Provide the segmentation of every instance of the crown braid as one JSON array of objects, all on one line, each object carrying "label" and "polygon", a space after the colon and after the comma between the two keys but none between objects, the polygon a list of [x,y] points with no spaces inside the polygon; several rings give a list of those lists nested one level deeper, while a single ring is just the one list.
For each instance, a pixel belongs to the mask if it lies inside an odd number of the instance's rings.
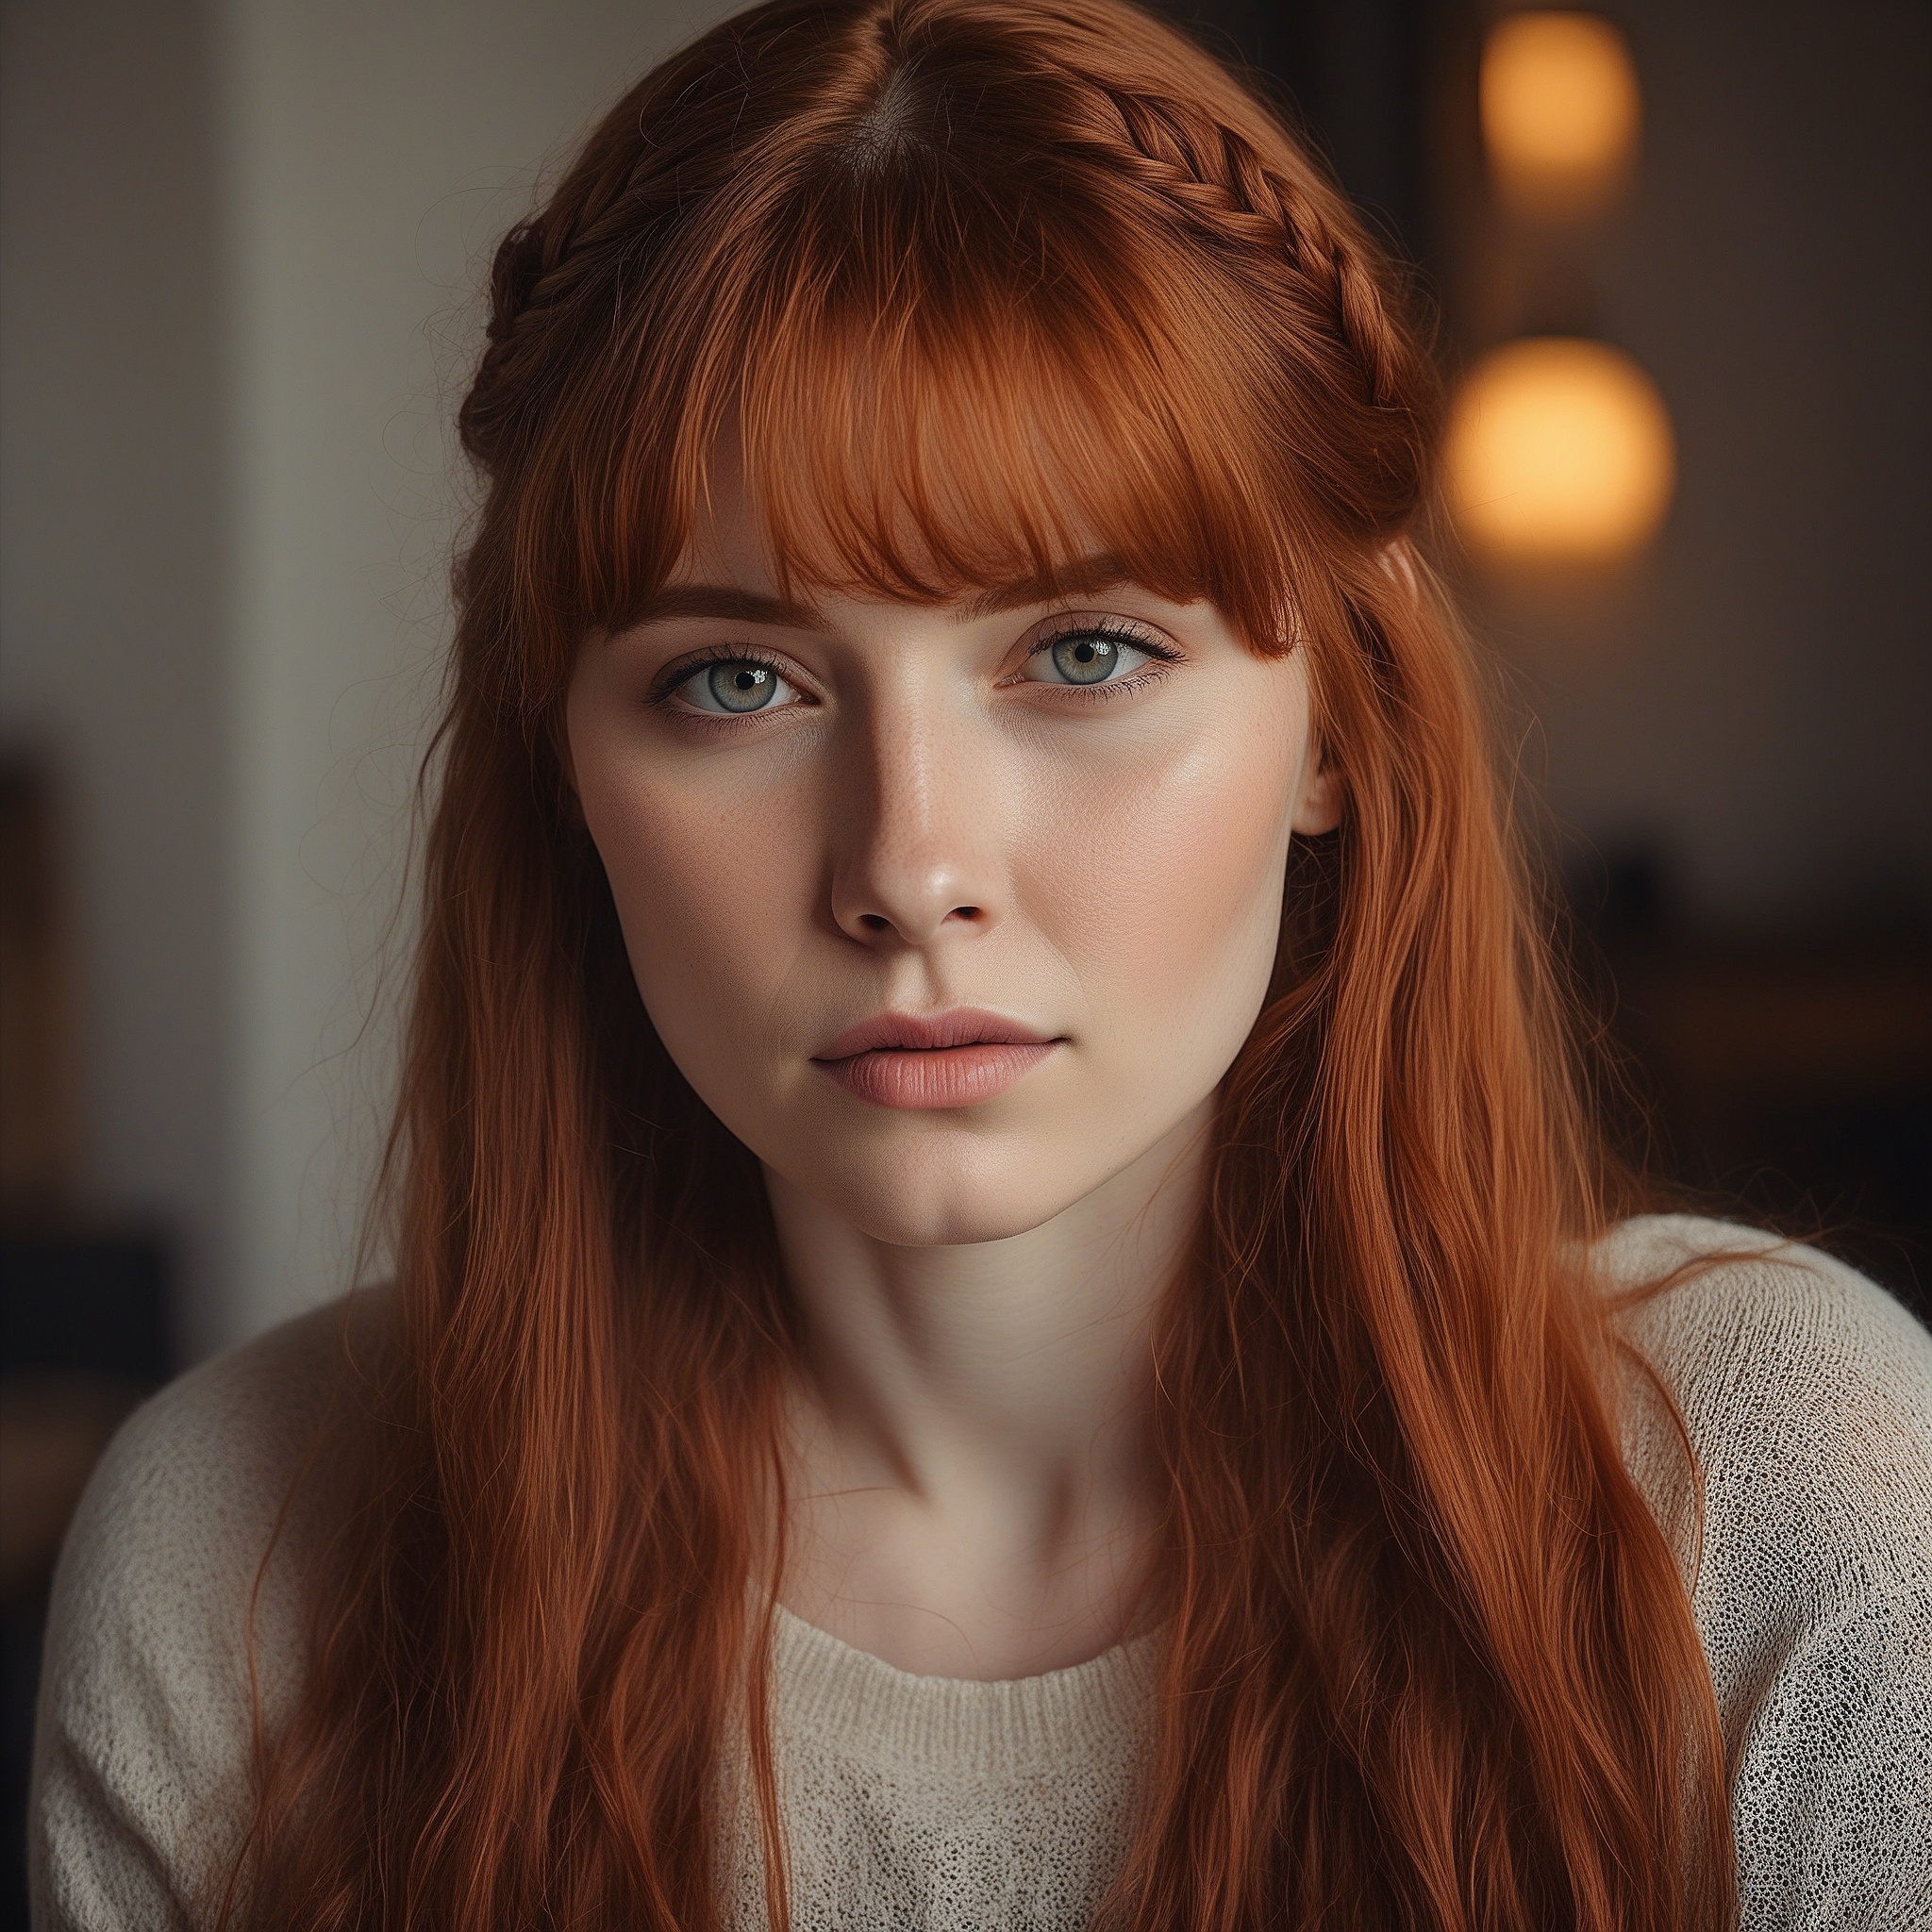
[{"label": "crown braid", "polygon": [[1116,152],[1112,163],[1131,169],[1142,184],[1178,208],[1198,230],[1214,240],[1235,242],[1262,256],[1286,262],[1306,288],[1309,310],[1324,318],[1360,371],[1363,401],[1385,408],[1416,388],[1406,333],[1388,313],[1365,241],[1348,231],[1332,191],[1311,175],[1306,184],[1267,164],[1241,133],[1190,103],[1109,89],[1106,92],[1140,166]]},{"label": "crown braid", "polygon": [[651,110],[648,104],[635,122],[601,127],[541,211],[518,223],[505,235],[492,258],[486,345],[457,422],[463,449],[487,475],[495,475],[541,421],[543,407],[572,359],[552,342],[553,325],[581,335],[587,306],[576,299],[584,286],[628,256],[646,251],[663,210],[651,210],[657,159],[641,130]]},{"label": "crown braid", "polygon": [[[1391,316],[1385,297],[1391,278],[1336,192],[1310,164],[1303,180],[1265,161],[1246,135],[1200,103],[1094,80],[1125,138],[1096,158],[1176,210],[1193,233],[1218,249],[1232,247],[1288,271],[1300,293],[1298,307],[1346,360],[1340,386],[1357,407],[1407,415],[1434,387],[1406,318]],[[645,135],[659,103],[648,100],[601,128],[542,212],[519,223],[505,236],[493,258],[486,347],[457,422],[463,448],[486,474],[495,475],[541,420],[558,373],[569,359],[554,354],[549,322],[580,326],[585,305],[573,299],[583,285],[621,258],[650,254],[650,231],[690,201],[691,184],[653,181],[660,161]],[[681,90],[664,84],[683,62],[673,61],[653,91],[661,101]],[[1415,456],[1412,436],[1393,439]],[[1420,465],[1401,460],[1391,471],[1416,470]]]}]

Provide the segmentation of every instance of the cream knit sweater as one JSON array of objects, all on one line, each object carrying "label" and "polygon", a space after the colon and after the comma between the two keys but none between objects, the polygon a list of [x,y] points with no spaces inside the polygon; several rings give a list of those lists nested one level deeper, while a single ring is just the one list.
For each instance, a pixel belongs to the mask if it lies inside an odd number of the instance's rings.
[{"label": "cream knit sweater", "polygon": [[[1630,1335],[1672,1389],[1705,1470],[1707,1513],[1694,1603],[1730,1750],[1745,1928],[1932,1928],[1932,1339],[1884,1293],[1840,1264],[1707,1221],[1652,1217],[1619,1229],[1607,1257],[1614,1276],[1643,1279],[1714,1247],[1754,1249],[1651,1302],[1630,1318]],[[104,1932],[202,1924],[209,1880],[226,1867],[246,1806],[251,1719],[242,1638],[244,1605],[271,1524],[315,1416],[338,1323],[324,1310],[188,1374],[131,1419],[102,1464],[72,1529],[57,1582],[39,1723],[31,1835],[36,1925]],[[1086,1923],[1124,1842],[1150,1680],[1151,1639],[1050,1675],[991,1685],[909,1676],[779,1612],[773,1654],[774,1732],[797,1932],[834,1928],[1074,1928]],[[1625,1424],[1626,1457],[1673,1535],[1688,1546],[1688,1519],[1672,1497],[1669,1424],[1633,1385]],[[300,1652],[299,1556],[291,1554],[261,1605],[268,1709],[286,1698]],[[740,1814],[719,1853],[738,1924],[762,1923],[755,1839]]]}]

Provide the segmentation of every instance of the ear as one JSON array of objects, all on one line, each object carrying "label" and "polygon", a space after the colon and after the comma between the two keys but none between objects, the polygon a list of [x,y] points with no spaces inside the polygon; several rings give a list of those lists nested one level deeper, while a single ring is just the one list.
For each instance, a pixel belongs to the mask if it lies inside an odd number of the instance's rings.
[{"label": "ear", "polygon": [[1342,820],[1343,790],[1339,772],[1316,752],[1306,768],[1291,819],[1291,832],[1301,838],[1319,836],[1334,830]]}]

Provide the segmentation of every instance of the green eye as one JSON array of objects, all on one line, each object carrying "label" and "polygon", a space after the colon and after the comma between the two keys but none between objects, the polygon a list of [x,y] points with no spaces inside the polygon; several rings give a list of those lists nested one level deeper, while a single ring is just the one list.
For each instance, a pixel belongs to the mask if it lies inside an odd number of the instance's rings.
[{"label": "green eye", "polygon": [[1050,654],[1055,667],[1067,682],[1078,684],[1093,684],[1105,681],[1115,671],[1121,656],[1119,648],[1112,640],[1097,635],[1077,635],[1059,640],[1053,646]]},{"label": "green eye", "polygon": [[753,658],[723,658],[696,670],[677,687],[677,695],[693,709],[713,714],[741,715],[772,708],[781,697],[792,694],[785,679],[771,666]]},{"label": "green eye", "polygon": [[1027,681],[1079,686],[1098,686],[1116,679],[1118,675],[1138,670],[1144,662],[1159,655],[1158,648],[1102,629],[1071,631],[1035,650],[1027,670]]},{"label": "green eye", "polygon": [[775,693],[778,681],[769,668],[754,663],[740,661],[711,665],[706,675],[709,692],[721,708],[734,712],[749,712],[764,708]]}]

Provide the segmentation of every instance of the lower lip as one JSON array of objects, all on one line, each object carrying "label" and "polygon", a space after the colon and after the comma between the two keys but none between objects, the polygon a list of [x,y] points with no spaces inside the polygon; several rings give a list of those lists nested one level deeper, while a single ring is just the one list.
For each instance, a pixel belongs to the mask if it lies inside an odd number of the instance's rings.
[{"label": "lower lip", "polygon": [[848,1092],[873,1104],[902,1109],[944,1109],[976,1105],[1004,1093],[1053,1052],[1058,1041],[984,1043],[932,1050],[885,1049],[813,1063]]}]

